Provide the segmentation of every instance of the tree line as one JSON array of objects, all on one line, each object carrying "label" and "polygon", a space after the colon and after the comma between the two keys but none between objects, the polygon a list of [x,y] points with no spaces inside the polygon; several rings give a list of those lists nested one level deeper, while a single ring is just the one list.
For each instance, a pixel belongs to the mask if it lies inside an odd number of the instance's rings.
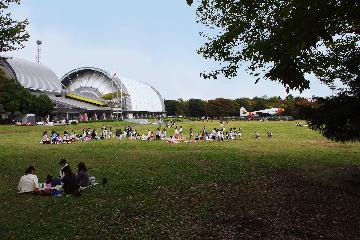
[{"label": "tree line", "polygon": [[54,108],[54,105],[48,96],[43,94],[39,95],[35,95],[25,88],[16,80],[7,78],[0,68],[0,112],[9,112],[13,117],[16,112],[25,113],[32,113],[39,117],[44,117],[52,112]]},{"label": "tree line", "polygon": [[280,97],[266,97],[268,96],[249,98],[242,98],[232,99],[218,98],[211,100],[193,99],[185,100],[181,99],[173,100],[165,100],[165,108],[168,116],[179,116],[181,115],[191,117],[201,117],[205,116],[210,117],[229,117],[233,116],[238,117],[240,112],[240,108],[243,107],[249,112],[272,108],[284,108],[282,115],[291,116],[297,119],[305,119],[306,108],[315,106],[316,102],[302,97],[296,97],[289,95],[283,99]]}]

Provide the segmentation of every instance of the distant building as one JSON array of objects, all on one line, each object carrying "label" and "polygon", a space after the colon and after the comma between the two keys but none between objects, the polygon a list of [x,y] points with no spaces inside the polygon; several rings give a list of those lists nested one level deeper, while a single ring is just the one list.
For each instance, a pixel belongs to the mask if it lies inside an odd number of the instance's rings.
[{"label": "distant building", "polygon": [[165,108],[163,99],[158,91],[153,87],[146,83],[116,76],[112,76],[107,72],[101,69],[90,67],[84,67],[73,70],[66,74],[60,80],[53,71],[46,66],[15,58],[11,58],[4,60],[0,60],[0,68],[4,70],[7,75],[17,80],[23,86],[28,89],[34,94],[47,94],[56,106],[52,116],[61,119],[65,119],[94,120],[130,118],[136,118],[159,117],[165,114]]}]

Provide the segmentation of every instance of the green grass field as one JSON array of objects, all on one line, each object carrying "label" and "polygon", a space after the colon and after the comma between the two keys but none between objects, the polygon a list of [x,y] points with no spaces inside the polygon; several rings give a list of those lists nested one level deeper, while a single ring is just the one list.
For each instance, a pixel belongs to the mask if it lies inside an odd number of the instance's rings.
[{"label": "green grass field", "polygon": [[[319,134],[304,127],[296,127],[294,122],[230,122],[227,129],[234,126],[243,128],[243,137],[237,141],[219,142],[201,142],[194,144],[167,144],[162,141],[143,142],[126,140],[121,144],[114,139],[110,140],[58,145],[39,145],[43,131],[61,131],[74,129],[80,133],[82,128],[87,127],[100,129],[103,123],[93,123],[59,127],[28,127],[0,126],[0,239],[321,239],[360,239],[360,187],[359,183],[360,143],[343,144],[330,142]],[[39,179],[44,181],[47,174],[56,176],[58,172],[58,163],[61,158],[66,158],[74,170],[78,162],[84,161],[98,181],[107,176],[109,180],[106,186],[97,185],[83,192],[81,196],[51,197],[17,194],[17,184],[27,166],[35,165]],[[187,121],[180,124],[187,132],[190,127],[200,131],[204,123]],[[207,130],[220,126],[218,122],[205,123]],[[127,123],[104,123],[115,128]],[[150,126],[134,126],[142,133]],[[269,129],[274,135],[272,139],[267,139],[265,134]],[[262,134],[262,139],[255,139],[254,130]],[[156,124],[149,128],[155,130]],[[174,131],[168,130],[168,136]]]}]

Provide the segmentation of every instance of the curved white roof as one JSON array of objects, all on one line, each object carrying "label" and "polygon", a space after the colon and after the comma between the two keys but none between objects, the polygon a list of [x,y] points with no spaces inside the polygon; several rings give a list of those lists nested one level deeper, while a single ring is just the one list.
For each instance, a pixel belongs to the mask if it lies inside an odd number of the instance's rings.
[{"label": "curved white roof", "polygon": [[91,91],[94,93],[100,93],[99,97],[107,94],[116,92],[116,87],[128,95],[125,98],[129,100],[126,104],[126,111],[143,112],[165,112],[165,108],[163,100],[161,96],[157,90],[151,86],[143,82],[128,79],[120,77],[113,77],[107,72],[101,69],[90,67],[83,67],[71,71],[64,76],[61,80],[62,84],[71,92],[78,91],[82,92]]},{"label": "curved white roof", "polygon": [[143,82],[132,80],[125,78],[119,78],[126,88],[131,100],[131,111],[136,111],[159,112],[165,112],[163,100],[159,93],[151,86]]},{"label": "curved white roof", "polygon": [[55,73],[47,67],[43,65],[30,62],[25,60],[14,58],[10,58],[5,60],[9,65],[16,78],[22,86],[28,89],[58,93],[61,93],[62,91],[61,81],[57,77]]},{"label": "curved white roof", "polygon": [[[106,72],[100,69],[88,67],[83,68],[79,68],[71,71],[64,76],[61,80],[62,84],[70,91],[77,91],[78,89],[82,89],[82,92],[88,90],[95,94],[97,97],[101,97],[101,96],[109,93],[116,92],[116,86],[112,83],[111,76]],[[90,90],[93,89],[93,91]]]}]

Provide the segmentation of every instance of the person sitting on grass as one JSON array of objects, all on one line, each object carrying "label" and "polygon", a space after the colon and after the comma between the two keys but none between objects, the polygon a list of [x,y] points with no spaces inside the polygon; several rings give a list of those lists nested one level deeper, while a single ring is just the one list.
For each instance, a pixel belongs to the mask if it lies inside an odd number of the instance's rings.
[{"label": "person sitting on grass", "polygon": [[255,135],[256,139],[259,139],[260,138],[260,134],[256,132],[255,131]]},{"label": "person sitting on grass", "polygon": [[72,130],[70,137],[71,141],[74,142],[79,140],[79,139],[76,134],[74,130]]},{"label": "person sitting on grass", "polygon": [[167,138],[167,132],[165,127],[161,133],[161,139],[164,140]]},{"label": "person sitting on grass", "polygon": [[172,144],[179,144],[180,143],[178,139],[176,138],[174,137],[176,136],[170,136],[170,137],[167,141],[167,143]]},{"label": "person sitting on grass", "polygon": [[66,194],[70,194],[79,195],[80,188],[77,177],[73,172],[70,167],[68,167],[64,169],[64,176],[61,181],[62,181],[63,187],[63,192]]},{"label": "person sitting on grass", "polygon": [[141,140],[143,141],[147,141],[148,137],[147,139],[147,136],[144,134],[141,135]]},{"label": "person sitting on grass", "polygon": [[272,138],[273,135],[272,132],[268,131],[270,132],[267,132],[268,138]]},{"label": "person sitting on grass", "polygon": [[55,144],[63,144],[64,142],[62,137],[61,134],[58,134],[56,138],[56,140]]},{"label": "person sitting on grass", "polygon": [[51,144],[51,142],[49,138],[48,133],[45,131],[43,134],[42,138],[42,142],[40,143],[47,144]]},{"label": "person sitting on grass", "polygon": [[35,174],[35,170],[34,166],[29,166],[25,171],[25,175],[23,175],[20,179],[18,186],[18,189],[19,193],[30,193],[34,192],[35,193],[39,192],[39,185],[38,178]]},{"label": "person sitting on grass", "polygon": [[242,136],[242,128],[239,128],[237,135],[238,135],[240,139]]},{"label": "person sitting on grass", "polygon": [[57,139],[58,135],[55,131],[52,131],[51,136],[51,142],[52,144],[56,144]]},{"label": "person sitting on grass", "polygon": [[91,134],[91,139],[94,140],[98,140],[99,138],[97,134],[97,132],[94,128]]},{"label": "person sitting on grass", "polygon": [[89,177],[88,170],[84,162],[80,162],[78,165],[78,182],[80,186],[84,188],[89,186],[90,184],[90,179]]},{"label": "person sitting on grass", "polygon": [[70,135],[67,131],[64,131],[63,142],[65,143],[69,143],[67,144],[72,143],[72,141]]},{"label": "person sitting on grass", "polygon": [[202,139],[201,134],[199,131],[196,136],[195,134],[194,140],[197,141],[201,140]]},{"label": "person sitting on grass", "polygon": [[71,167],[68,165],[66,160],[65,159],[61,159],[59,163],[60,169],[59,174],[59,178],[62,179],[65,175],[65,171],[68,167],[69,168]]}]

